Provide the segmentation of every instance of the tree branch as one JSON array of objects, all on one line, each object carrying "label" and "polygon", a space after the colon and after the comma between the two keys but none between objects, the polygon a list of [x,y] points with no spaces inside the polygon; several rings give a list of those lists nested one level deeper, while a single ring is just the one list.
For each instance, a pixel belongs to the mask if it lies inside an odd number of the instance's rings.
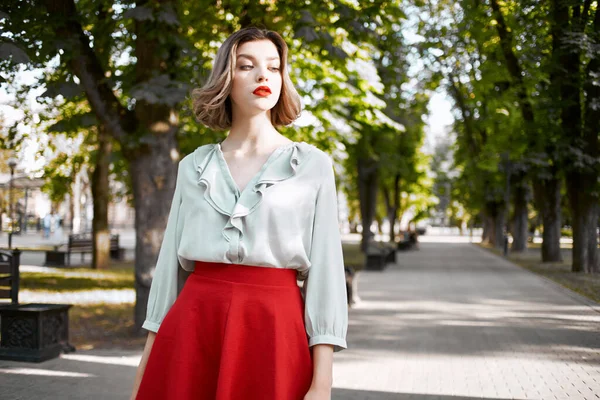
[{"label": "tree branch", "polygon": [[50,15],[58,15],[62,17],[53,26],[58,38],[66,42],[65,49],[69,57],[68,62],[69,67],[78,77],[92,109],[100,121],[115,139],[119,141],[124,149],[128,148],[128,135],[135,130],[136,122],[134,114],[122,105],[105,81],[105,73],[98,58],[90,45],[89,39],[84,32],[79,19],[74,0],[45,0],[44,4]]},{"label": "tree branch", "polygon": [[533,108],[528,98],[523,80],[522,70],[517,58],[512,49],[512,44],[513,40],[511,32],[508,30],[506,22],[500,8],[497,0],[491,0],[491,5],[495,18],[497,22],[496,26],[502,49],[506,62],[507,68],[511,77],[518,83],[517,92],[521,105],[522,116],[526,123],[534,124],[534,117]]},{"label": "tree branch", "polygon": [[591,4],[591,0],[586,0],[584,6],[583,11],[581,15],[581,25],[585,27],[586,23],[587,25],[587,20]]},{"label": "tree branch", "polygon": [[[598,133],[597,122],[600,117],[600,89],[596,83],[597,77],[593,77],[600,72],[600,55],[594,54],[587,66],[585,75],[586,79],[584,88],[586,96],[586,108],[585,129],[584,136],[587,143],[587,149],[590,155],[597,158],[600,152],[598,140]],[[595,46],[599,46],[600,20],[600,10],[596,9],[593,25],[594,28],[590,40],[592,40]]]}]

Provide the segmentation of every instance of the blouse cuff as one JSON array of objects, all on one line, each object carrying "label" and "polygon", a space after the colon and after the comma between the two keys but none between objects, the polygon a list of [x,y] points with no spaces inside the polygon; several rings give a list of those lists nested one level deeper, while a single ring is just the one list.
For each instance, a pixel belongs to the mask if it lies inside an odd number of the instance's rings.
[{"label": "blouse cuff", "polygon": [[141,327],[145,329],[156,333],[158,331],[160,324],[160,323],[153,322],[149,320],[146,320]]},{"label": "blouse cuff", "polygon": [[330,344],[334,346],[334,352],[338,352],[342,350],[347,348],[347,344],[345,339],[338,337],[330,335],[319,335],[309,338],[309,347],[319,344]]}]

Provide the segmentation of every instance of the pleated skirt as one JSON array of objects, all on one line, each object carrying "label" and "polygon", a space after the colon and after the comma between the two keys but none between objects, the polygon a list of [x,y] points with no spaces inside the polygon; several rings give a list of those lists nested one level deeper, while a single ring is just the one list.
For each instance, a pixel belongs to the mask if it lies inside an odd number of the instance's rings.
[{"label": "pleated skirt", "polygon": [[215,400],[302,400],[311,385],[313,371],[312,358],[304,323],[304,303],[297,283],[295,270],[233,264],[196,262],[194,273],[190,275],[177,299],[165,317],[156,335],[136,399]]}]

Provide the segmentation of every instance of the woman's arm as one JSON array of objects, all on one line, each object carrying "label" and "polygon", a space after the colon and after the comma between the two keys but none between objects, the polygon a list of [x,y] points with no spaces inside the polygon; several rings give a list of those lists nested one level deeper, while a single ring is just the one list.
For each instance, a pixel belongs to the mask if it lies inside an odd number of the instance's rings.
[{"label": "woman's arm", "polygon": [[333,359],[333,345],[325,344],[319,344],[312,347],[313,355],[313,377],[311,386],[304,399],[305,400],[329,400],[331,397],[332,377]]},{"label": "woman's arm", "polygon": [[150,354],[156,334],[155,332],[149,331],[148,334],[147,339],[140,363],[137,370],[132,393],[130,400],[135,400],[145,369],[149,354]]}]

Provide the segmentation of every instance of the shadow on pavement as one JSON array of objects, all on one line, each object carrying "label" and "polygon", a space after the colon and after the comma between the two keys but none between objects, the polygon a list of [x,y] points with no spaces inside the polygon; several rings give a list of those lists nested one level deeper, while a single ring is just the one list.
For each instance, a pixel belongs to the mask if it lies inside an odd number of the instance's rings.
[{"label": "shadow on pavement", "polygon": [[[332,400],[462,400],[481,399],[481,397],[471,397],[446,395],[430,394],[400,393],[395,393],[375,391],[371,391],[333,388],[332,393]],[[494,398],[494,400],[505,400],[507,399]]]}]

